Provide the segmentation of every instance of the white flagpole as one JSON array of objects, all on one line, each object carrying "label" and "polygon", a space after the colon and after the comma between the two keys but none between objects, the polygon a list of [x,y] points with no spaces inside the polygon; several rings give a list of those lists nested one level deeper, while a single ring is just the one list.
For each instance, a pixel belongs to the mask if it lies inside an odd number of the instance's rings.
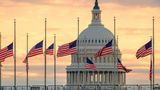
[{"label": "white flagpole", "polygon": [[45,18],[45,36],[44,49],[45,49],[44,52],[44,84],[45,90],[47,90],[47,79],[46,81],[47,78],[47,74],[46,76],[47,70],[47,65],[46,67],[47,62],[46,57],[46,49],[47,35],[47,18]]},{"label": "white flagpole", "polygon": [[114,90],[116,90],[116,70],[117,72],[116,67],[117,62],[116,53],[116,17],[114,17]]},{"label": "white flagpole", "polygon": [[16,90],[16,19],[14,19],[14,90]]},{"label": "white flagpole", "polygon": [[[149,73],[152,75],[150,76],[150,90],[152,90],[152,80],[153,80],[153,77],[151,77],[154,74],[152,73],[153,71],[152,70],[153,69],[153,66],[151,64],[154,64],[152,63],[152,55],[150,55],[150,72]],[[151,72],[152,71],[152,72]]]},{"label": "white flagpole", "polygon": [[154,90],[155,82],[155,49],[154,45],[155,41],[155,20],[153,16],[153,37],[151,38],[153,38],[152,42],[153,48],[152,50],[153,54],[153,90]]},{"label": "white flagpole", "polygon": [[79,83],[80,79],[79,81],[80,74],[79,65],[79,16],[77,19],[78,28],[76,29],[78,30],[77,35],[77,48],[78,46],[77,53],[77,57],[78,69],[78,74],[77,77],[78,75],[77,80],[78,90],[79,90]]},{"label": "white flagpole", "polygon": [[28,32],[27,34],[26,38],[27,36],[27,40],[26,49],[27,47],[26,51],[27,55],[26,53],[26,77],[27,75],[26,80],[26,86],[27,90],[29,90],[28,85],[29,87],[29,81],[28,83],[29,77],[28,79],[29,74],[28,76],[29,72],[29,70],[28,72],[29,68],[28,57]]},{"label": "white flagpole", "polygon": [[56,90],[56,63],[57,59],[56,54],[56,33],[54,36],[54,90]]},{"label": "white flagpole", "polygon": [[[1,61],[0,63],[0,90],[2,90],[2,68],[1,70],[2,66]],[[0,51],[1,49],[1,31],[0,33]]]}]

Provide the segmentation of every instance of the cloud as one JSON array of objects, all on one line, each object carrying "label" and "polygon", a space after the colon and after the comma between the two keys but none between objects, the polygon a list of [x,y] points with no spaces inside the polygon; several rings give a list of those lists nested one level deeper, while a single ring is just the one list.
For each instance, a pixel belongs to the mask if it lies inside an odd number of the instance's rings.
[{"label": "cloud", "polygon": [[104,0],[101,0],[102,3],[105,3],[103,2],[108,3],[114,3],[119,4],[125,6],[133,6],[136,7],[134,6],[143,7],[160,7],[160,0],[106,0],[108,1]]},{"label": "cloud", "polygon": [[45,4],[49,1],[47,0],[12,0],[13,2],[22,3],[26,3],[39,4]]},{"label": "cloud", "polygon": [[119,28],[117,29],[123,32],[123,34],[133,35],[131,36],[136,35],[144,35],[144,32],[146,34],[150,34],[148,33],[152,31],[152,28],[137,28],[127,27],[129,28],[126,27],[124,28]]},{"label": "cloud", "polygon": [[25,4],[34,5],[41,5],[54,6],[61,7],[59,6],[65,7],[63,6],[72,7],[74,6],[79,7],[84,7],[85,5],[85,9],[88,5],[84,3],[88,3],[88,1],[82,0],[77,1],[73,0],[66,0],[68,1],[64,0],[9,0],[7,1],[0,1],[1,8],[2,7],[7,7],[21,5],[27,5]]}]

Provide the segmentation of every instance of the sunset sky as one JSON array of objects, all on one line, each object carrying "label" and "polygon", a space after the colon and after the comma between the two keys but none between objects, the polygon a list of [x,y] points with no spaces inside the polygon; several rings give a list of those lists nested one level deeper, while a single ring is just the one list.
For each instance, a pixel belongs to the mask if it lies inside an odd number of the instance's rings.
[{"label": "sunset sky", "polygon": [[[29,49],[38,42],[44,39],[44,20],[46,17],[48,21],[47,30],[48,33],[47,38],[47,47],[53,42],[55,33],[57,36],[57,45],[65,44],[77,38],[77,17],[80,17],[80,31],[82,32],[91,22],[91,11],[94,5],[94,0],[0,0],[0,31],[2,34],[2,47],[4,47],[13,41],[13,20],[16,19],[17,21],[17,85],[25,85],[26,76],[25,69],[25,64],[22,63],[26,54],[26,33],[29,33]],[[143,84],[141,83],[149,84],[149,64],[150,56],[137,60],[135,56],[137,49],[150,40],[150,36],[152,35],[152,17],[155,16],[155,45],[156,53],[155,57],[156,63],[156,83],[160,83],[160,44],[159,40],[160,36],[160,0],[99,0],[101,11],[102,9],[102,23],[113,33],[113,17],[116,16],[117,20],[117,33],[119,37],[119,47],[122,53],[122,60],[124,65],[129,68],[134,70],[131,73],[127,74],[127,84]],[[29,82],[32,86],[32,84],[43,84],[43,77],[44,67],[43,54],[29,59],[30,66],[29,71]],[[57,84],[65,84],[66,78],[65,69],[67,65],[70,65],[70,56],[58,58],[57,65]],[[3,81],[3,85],[13,85],[13,57],[7,59],[3,64],[3,69],[2,73]],[[53,56],[47,56],[48,70],[47,78],[48,76],[47,84],[53,84]]]}]

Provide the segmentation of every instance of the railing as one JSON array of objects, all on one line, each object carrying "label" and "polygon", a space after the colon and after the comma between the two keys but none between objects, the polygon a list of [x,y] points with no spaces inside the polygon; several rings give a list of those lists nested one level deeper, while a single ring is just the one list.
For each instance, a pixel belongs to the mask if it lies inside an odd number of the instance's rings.
[{"label": "railing", "polygon": [[[105,85],[80,85],[79,88],[79,90],[150,90],[150,85],[129,85],[121,86]],[[76,85],[57,85],[56,88],[56,90],[78,90],[78,86]],[[29,89],[28,90],[44,90],[44,86],[40,85],[35,85],[37,86],[29,86]],[[13,86],[2,86],[2,89],[0,90],[14,90]],[[17,85],[16,90],[27,90],[27,89],[26,86],[18,86]],[[49,85],[48,87],[47,85],[47,90],[54,90],[54,86],[53,85]],[[155,86],[155,90],[160,90],[160,85],[156,84]]]}]

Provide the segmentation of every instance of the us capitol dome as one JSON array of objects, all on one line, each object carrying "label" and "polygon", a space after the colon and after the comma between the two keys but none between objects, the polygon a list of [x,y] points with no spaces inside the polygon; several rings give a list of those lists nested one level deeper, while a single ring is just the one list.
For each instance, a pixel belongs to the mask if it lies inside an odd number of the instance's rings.
[{"label": "us capitol dome", "polygon": [[[79,40],[79,45],[78,43],[77,50],[78,54],[73,54],[71,57],[71,65],[67,66],[66,70],[67,76],[67,86],[74,86],[78,85],[83,86],[88,89],[85,90],[96,90],[91,86],[98,86],[100,85],[101,87],[106,86],[111,86],[116,84],[117,86],[120,85],[125,85],[126,83],[126,72],[123,70],[118,70],[114,58],[114,54],[103,56],[96,58],[95,57],[95,53],[96,53],[110,41],[113,39],[115,41],[114,36],[110,30],[104,27],[104,26],[101,22],[101,12],[100,8],[98,4],[98,0],[96,0],[92,12],[92,17],[91,24],[89,24],[87,28],[82,32],[80,34],[77,40]],[[97,71],[90,70],[86,70],[85,67],[86,61],[86,57],[90,58],[96,66],[97,67]],[[115,52],[118,58],[121,60],[121,54],[119,49],[118,48],[117,43]],[[106,89],[109,90],[113,90],[111,89]],[[72,90],[76,90],[75,88]],[[86,89],[81,89],[84,90]]]}]

